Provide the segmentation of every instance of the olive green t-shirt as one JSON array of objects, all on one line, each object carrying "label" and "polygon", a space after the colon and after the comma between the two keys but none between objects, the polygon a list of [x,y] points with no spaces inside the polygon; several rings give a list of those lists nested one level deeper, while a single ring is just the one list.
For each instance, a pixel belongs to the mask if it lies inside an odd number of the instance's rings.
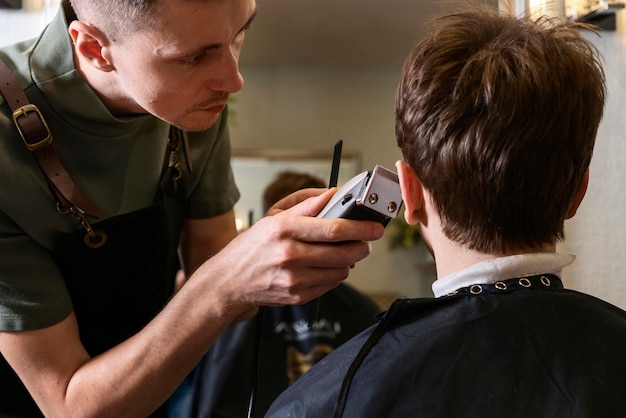
[{"label": "olive green t-shirt", "polygon": [[[75,68],[65,14],[62,9],[38,38],[0,49],[0,56],[14,73],[31,102],[37,105],[45,117],[53,134],[53,147],[77,186],[100,211],[100,218],[89,220],[95,222],[152,205],[166,161],[169,125],[150,115],[144,115],[120,118],[112,115]],[[0,95],[0,255],[0,331],[29,330],[49,326],[65,318],[72,310],[72,304],[62,277],[50,254],[61,236],[81,229],[74,217],[57,214],[54,200],[34,158],[24,145],[13,122],[8,105]],[[193,173],[184,172],[183,179],[188,197],[186,204],[186,218],[207,218],[222,214],[231,209],[239,197],[230,165],[230,146],[226,110],[217,123],[207,131],[189,134]]]}]

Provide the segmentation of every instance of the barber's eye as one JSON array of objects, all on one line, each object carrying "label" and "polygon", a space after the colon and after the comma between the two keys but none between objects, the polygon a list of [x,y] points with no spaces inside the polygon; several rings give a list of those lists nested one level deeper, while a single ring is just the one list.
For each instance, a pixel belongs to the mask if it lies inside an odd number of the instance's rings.
[{"label": "barber's eye", "polygon": [[184,60],[181,60],[184,64],[191,65],[195,64],[201,61],[203,56],[204,56],[202,53],[201,55],[197,55],[183,59]]}]

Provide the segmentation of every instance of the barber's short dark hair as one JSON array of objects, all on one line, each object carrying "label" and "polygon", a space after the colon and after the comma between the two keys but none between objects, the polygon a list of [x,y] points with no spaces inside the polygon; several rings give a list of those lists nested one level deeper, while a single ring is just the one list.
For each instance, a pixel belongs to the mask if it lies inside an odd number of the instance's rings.
[{"label": "barber's short dark hair", "polygon": [[396,96],[396,137],[404,157],[429,193],[442,219],[444,231],[448,237],[473,249],[486,252],[507,251],[555,242],[563,238],[563,223],[589,166],[606,96],[605,79],[598,50],[582,34],[583,27],[573,22],[543,17],[538,19],[518,18],[484,7],[477,8],[434,19],[434,30],[417,45],[406,60]]},{"label": "barber's short dark hair", "polygon": [[108,36],[112,41],[124,41],[123,35],[148,28],[155,28],[158,22],[156,9],[158,5],[158,0],[70,0],[71,5],[78,18],[94,25]]}]

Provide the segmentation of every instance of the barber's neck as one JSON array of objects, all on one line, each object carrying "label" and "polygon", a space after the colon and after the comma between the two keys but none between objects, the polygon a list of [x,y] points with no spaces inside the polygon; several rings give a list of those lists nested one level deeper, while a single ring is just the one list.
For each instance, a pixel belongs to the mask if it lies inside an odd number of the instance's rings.
[{"label": "barber's neck", "polygon": [[126,95],[117,80],[117,75],[114,70],[105,72],[94,67],[82,57],[77,56],[76,60],[76,67],[86,81],[95,93],[112,114],[118,116],[123,116],[147,113],[138,104]]}]

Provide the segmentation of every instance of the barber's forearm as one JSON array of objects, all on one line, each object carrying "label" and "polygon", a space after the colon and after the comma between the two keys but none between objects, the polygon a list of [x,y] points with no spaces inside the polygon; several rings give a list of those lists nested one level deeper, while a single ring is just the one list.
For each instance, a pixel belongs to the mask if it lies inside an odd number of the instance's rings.
[{"label": "barber's forearm", "polygon": [[[145,417],[166,400],[200,359],[219,335],[233,320],[234,312],[228,313],[214,297],[215,292],[208,292],[196,283],[188,283],[170,302],[162,312],[143,330],[123,343],[82,365],[74,374],[68,385],[66,401],[67,409],[78,416],[130,416]],[[199,292],[205,296],[198,297]]]}]

